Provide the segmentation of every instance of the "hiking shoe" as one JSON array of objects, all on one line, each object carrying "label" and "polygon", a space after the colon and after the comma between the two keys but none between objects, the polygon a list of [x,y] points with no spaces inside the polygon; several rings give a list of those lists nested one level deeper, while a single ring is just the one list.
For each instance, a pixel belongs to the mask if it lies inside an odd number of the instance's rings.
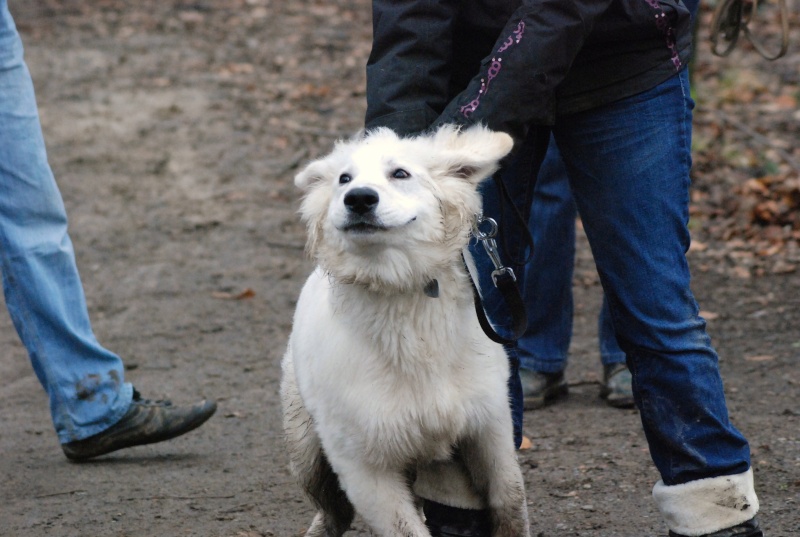
[{"label": "hiking shoe", "polygon": [[134,390],[133,399],[127,412],[120,421],[104,431],[85,439],[62,444],[62,448],[67,458],[73,461],[82,461],[125,448],[164,441],[184,434],[200,426],[214,414],[217,404],[213,401],[203,401],[191,406],[173,406],[169,400],[154,401],[142,398],[138,391]]},{"label": "hiking shoe", "polygon": [[610,406],[617,408],[632,408],[634,405],[634,399],[632,391],[632,377],[630,372],[625,363],[616,363],[603,366],[604,374],[603,384],[600,391],[600,396],[605,399]]},{"label": "hiking shoe", "polygon": [[550,373],[543,373],[527,369],[520,368],[520,376],[522,385],[524,409],[529,410],[541,408],[554,401],[568,395],[568,386],[564,377],[564,372]]},{"label": "hiking shoe", "polygon": [[491,513],[487,510],[466,509],[449,506],[425,499],[423,505],[426,526],[430,532],[432,537],[490,537],[492,533],[491,526]]},{"label": "hiking shoe", "polygon": [[[702,537],[764,537],[764,533],[759,524],[757,517],[755,517],[748,521],[730,528],[719,530],[719,531],[701,536]],[[671,531],[669,533],[669,537],[686,537]]]}]

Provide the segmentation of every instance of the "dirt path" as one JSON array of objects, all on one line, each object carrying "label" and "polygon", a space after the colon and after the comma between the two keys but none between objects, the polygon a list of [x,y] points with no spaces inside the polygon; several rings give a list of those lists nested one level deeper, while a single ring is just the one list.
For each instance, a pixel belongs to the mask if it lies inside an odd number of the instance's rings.
[{"label": "dirt path", "polygon": [[[313,514],[289,475],[281,439],[277,392],[280,359],[289,329],[294,300],[310,267],[302,254],[303,232],[295,216],[296,198],[290,180],[298,163],[327,150],[334,138],[360,129],[364,106],[364,65],[369,49],[370,14],[367,1],[278,0],[142,1],[13,0],[10,6],[21,29],[37,90],[51,162],[64,195],[92,317],[99,340],[126,359],[129,379],[147,396],[189,401],[201,395],[219,399],[219,414],[195,433],[166,444],[137,448],[84,465],[69,464],[58,449],[43,394],[6,315],[1,315],[0,408],[0,536],[254,537],[300,535]],[[581,240],[576,278],[576,332],[568,379],[575,385],[567,402],[526,416],[526,430],[535,447],[521,454],[529,495],[534,536],[662,536],[666,533],[649,495],[656,478],[636,412],[610,409],[597,398],[599,368],[594,327],[600,292],[585,243]],[[800,275],[793,273],[746,279],[706,268],[717,261],[694,253],[695,289],[703,310],[713,313],[709,328],[720,352],[732,419],[750,437],[765,526],[771,537],[800,533],[800,372]],[[360,524],[352,535],[367,535]]]}]

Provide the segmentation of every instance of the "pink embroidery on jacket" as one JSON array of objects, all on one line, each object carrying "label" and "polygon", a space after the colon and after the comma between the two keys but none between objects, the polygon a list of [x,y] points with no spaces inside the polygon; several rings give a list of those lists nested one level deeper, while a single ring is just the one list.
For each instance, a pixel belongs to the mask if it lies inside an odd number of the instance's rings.
[{"label": "pink embroidery on jacket", "polygon": [[682,65],[676,43],[675,32],[674,28],[670,25],[664,12],[657,0],[646,0],[647,4],[656,11],[655,18],[656,27],[664,34],[666,45],[671,53],[671,60],[676,72],[680,70]]},{"label": "pink embroidery on jacket", "polygon": [[502,59],[499,55],[504,52],[512,46],[519,43],[523,36],[525,28],[525,23],[521,20],[512,33],[497,50],[497,56],[493,57],[491,61],[485,78],[481,78],[481,87],[476,97],[468,103],[460,108],[460,111],[464,117],[468,117],[479,107],[481,98],[487,94],[492,80],[497,77],[502,68]]}]

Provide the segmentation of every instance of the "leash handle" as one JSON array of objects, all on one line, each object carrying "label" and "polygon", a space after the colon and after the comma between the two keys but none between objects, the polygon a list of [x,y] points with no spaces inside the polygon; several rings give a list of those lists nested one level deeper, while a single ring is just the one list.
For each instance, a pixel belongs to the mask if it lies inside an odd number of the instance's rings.
[{"label": "leash handle", "polygon": [[[784,56],[788,50],[789,42],[789,14],[786,0],[778,0],[781,31],[780,37],[781,41],[779,50],[771,53],[750,30],[749,25],[758,9],[758,0],[722,0],[717,3],[711,22],[711,34],[712,52],[716,55],[722,57],[727,56],[736,46],[740,32],[744,34],[758,53],[767,60],[772,61]],[[721,41],[726,41],[725,47],[721,49]]]}]

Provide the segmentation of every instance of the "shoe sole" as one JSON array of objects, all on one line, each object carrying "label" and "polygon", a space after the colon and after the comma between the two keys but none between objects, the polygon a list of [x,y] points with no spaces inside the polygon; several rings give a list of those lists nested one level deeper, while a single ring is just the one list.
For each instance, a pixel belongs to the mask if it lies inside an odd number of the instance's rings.
[{"label": "shoe sole", "polygon": [[632,408],[636,405],[633,396],[613,396],[613,391],[603,386],[601,388],[599,396],[606,401],[609,406],[623,409]]},{"label": "shoe sole", "polygon": [[635,403],[632,398],[622,398],[618,399],[610,398],[606,396],[601,398],[605,399],[608,405],[615,408],[626,409],[635,408]]}]

